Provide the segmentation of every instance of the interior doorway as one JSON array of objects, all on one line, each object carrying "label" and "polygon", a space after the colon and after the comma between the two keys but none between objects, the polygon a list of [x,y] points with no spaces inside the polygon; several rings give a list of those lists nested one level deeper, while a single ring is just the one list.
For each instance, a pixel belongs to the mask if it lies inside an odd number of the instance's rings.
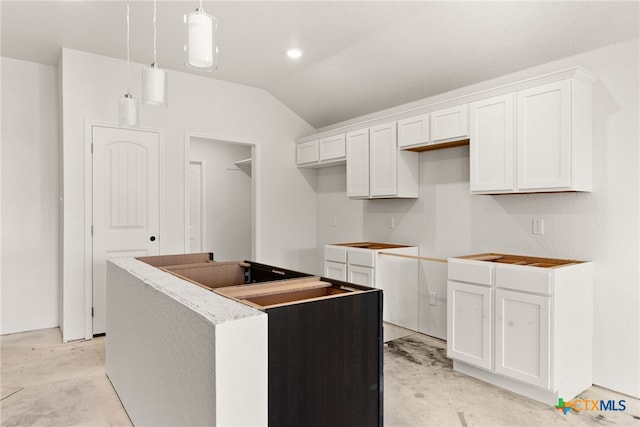
[{"label": "interior doorway", "polygon": [[256,201],[257,197],[256,182],[257,147],[255,143],[198,135],[187,135],[186,140],[187,177],[185,182],[187,186],[185,193],[189,199],[185,201],[185,246],[186,252],[213,252],[216,260],[224,261],[256,259]]}]

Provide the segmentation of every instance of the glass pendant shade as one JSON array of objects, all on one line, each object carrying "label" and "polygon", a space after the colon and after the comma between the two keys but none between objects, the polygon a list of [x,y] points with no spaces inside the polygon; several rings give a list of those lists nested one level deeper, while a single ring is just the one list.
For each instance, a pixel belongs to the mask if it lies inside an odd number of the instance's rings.
[{"label": "glass pendant shade", "polygon": [[119,123],[121,127],[139,127],[139,121],[137,104],[137,100],[129,93],[125,93],[123,97],[119,100],[119,116],[120,118]]},{"label": "glass pendant shade", "polygon": [[207,13],[202,8],[198,8],[193,12],[185,16],[186,39],[185,52],[185,65],[190,68],[201,71],[211,71],[217,68],[217,62],[218,50],[216,45],[217,19]]},{"label": "glass pendant shade", "polygon": [[168,103],[167,96],[168,81],[166,70],[159,68],[155,63],[148,66],[144,67],[142,73],[142,101],[145,105],[166,107]]}]

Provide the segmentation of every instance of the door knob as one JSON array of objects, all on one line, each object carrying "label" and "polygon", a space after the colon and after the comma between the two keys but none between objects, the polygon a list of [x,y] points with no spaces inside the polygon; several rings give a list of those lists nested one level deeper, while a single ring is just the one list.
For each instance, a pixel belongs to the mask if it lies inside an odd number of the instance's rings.
[{"label": "door knob", "polygon": [[151,240],[152,242],[156,240],[156,237],[155,236],[151,236],[150,238],[150,242]]}]

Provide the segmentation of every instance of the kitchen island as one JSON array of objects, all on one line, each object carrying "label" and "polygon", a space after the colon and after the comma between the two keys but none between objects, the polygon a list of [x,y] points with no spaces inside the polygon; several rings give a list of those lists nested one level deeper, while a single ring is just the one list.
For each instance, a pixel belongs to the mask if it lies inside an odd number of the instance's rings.
[{"label": "kitchen island", "polygon": [[[247,261],[236,263],[217,263],[209,259],[189,259],[193,254],[176,258],[148,257],[145,262],[130,257],[108,261],[106,361],[107,373],[134,425],[382,425],[382,291]],[[211,271],[225,271],[222,287],[203,279]]]}]

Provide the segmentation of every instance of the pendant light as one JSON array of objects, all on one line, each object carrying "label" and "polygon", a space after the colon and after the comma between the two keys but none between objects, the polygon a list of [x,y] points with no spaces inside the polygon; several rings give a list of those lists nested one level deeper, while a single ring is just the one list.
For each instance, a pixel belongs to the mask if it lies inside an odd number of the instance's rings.
[{"label": "pendant light", "polygon": [[139,125],[137,101],[130,92],[130,18],[129,3],[127,2],[126,26],[127,30],[126,36],[127,42],[127,90],[123,97],[119,100],[119,123],[121,127],[136,127]]},{"label": "pendant light", "polygon": [[157,28],[156,21],[157,17],[156,0],[153,1],[154,8],[153,23],[154,41],[153,39],[154,53],[154,58],[153,63],[149,66],[145,66],[142,71],[142,88],[143,92],[142,99],[143,104],[153,106],[167,106],[167,84],[168,82],[166,70],[159,68],[157,64]]},{"label": "pendant light", "polygon": [[186,43],[184,47],[185,55],[185,65],[189,68],[200,71],[210,72],[218,67],[217,58],[218,54],[217,39],[217,19],[206,12],[202,6],[202,0],[200,0],[200,6],[193,12],[184,16],[186,39]]}]

